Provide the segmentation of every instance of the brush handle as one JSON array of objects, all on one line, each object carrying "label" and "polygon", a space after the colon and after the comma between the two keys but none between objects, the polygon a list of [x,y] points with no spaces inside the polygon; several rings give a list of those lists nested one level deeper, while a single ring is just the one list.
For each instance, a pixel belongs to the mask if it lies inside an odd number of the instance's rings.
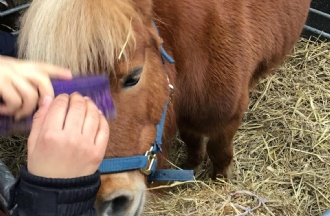
[{"label": "brush handle", "polygon": [[[111,95],[109,78],[106,76],[87,76],[83,77],[76,77],[71,80],[51,80],[54,91],[55,97],[63,93],[67,94],[71,94],[77,92],[84,96],[87,96],[93,100],[96,105],[103,113],[107,120],[112,120],[115,116],[115,107]],[[33,115],[36,111],[35,110],[32,115],[24,119],[19,121],[14,121],[13,117],[3,116],[0,115],[0,135],[10,134],[15,133],[25,133],[30,131],[32,123]],[[0,104],[4,103],[0,97]]]}]

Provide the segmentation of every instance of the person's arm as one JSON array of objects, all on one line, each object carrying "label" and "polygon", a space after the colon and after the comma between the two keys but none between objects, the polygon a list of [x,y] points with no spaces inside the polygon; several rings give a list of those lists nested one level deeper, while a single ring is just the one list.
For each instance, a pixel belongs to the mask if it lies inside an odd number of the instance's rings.
[{"label": "person's arm", "polygon": [[13,212],[12,216],[34,215],[61,216],[67,216],[71,215],[82,216],[95,216],[97,215],[94,205],[96,194],[100,186],[100,176],[99,171],[93,174],[88,176],[66,179],[59,179],[45,178],[33,175],[28,172],[26,166],[23,166],[20,172],[20,177],[13,189],[15,199],[12,203],[17,204],[17,208]]},{"label": "person's arm", "polygon": [[46,97],[43,102],[42,105],[34,116],[31,132],[28,141],[28,151],[27,166],[23,167],[18,180],[13,188],[12,193],[11,207],[16,206],[14,213],[15,216],[39,215],[56,216],[82,216],[97,215],[93,206],[100,183],[100,175],[97,170],[104,156],[109,137],[109,127],[105,118],[90,98],[84,98],[79,94],[75,93],[70,96],[66,95],[60,95],[52,101],[52,97]]}]

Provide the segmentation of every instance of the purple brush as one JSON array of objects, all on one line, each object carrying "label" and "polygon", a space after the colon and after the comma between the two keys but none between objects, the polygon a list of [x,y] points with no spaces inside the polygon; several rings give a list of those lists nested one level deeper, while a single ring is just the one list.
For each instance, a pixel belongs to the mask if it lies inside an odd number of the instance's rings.
[{"label": "purple brush", "polygon": [[[115,109],[113,101],[111,96],[110,89],[110,84],[108,76],[86,76],[84,77],[76,77],[71,80],[52,80],[52,84],[54,89],[55,96],[63,93],[70,94],[77,92],[84,96],[87,96],[92,99],[97,106],[103,113],[107,120],[112,120],[115,116]],[[23,133],[28,132],[31,128],[33,115],[19,121],[15,121],[12,117],[4,116],[0,116],[0,134],[2,135],[6,134],[19,133],[17,132]],[[0,99],[0,104],[4,102]]]}]

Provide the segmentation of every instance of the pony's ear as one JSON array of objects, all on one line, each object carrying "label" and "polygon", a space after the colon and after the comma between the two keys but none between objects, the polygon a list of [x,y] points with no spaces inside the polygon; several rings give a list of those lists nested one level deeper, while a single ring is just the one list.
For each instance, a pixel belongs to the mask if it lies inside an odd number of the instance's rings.
[{"label": "pony's ear", "polygon": [[153,17],[153,1],[151,0],[133,0],[135,9],[143,16],[143,20],[147,23],[145,23],[148,29],[149,29],[148,32],[151,39],[150,44],[154,47],[160,48],[160,46],[163,42],[162,38],[161,38],[157,32],[156,28],[152,25],[151,21]]},{"label": "pony's ear", "polygon": [[153,8],[153,4],[152,0],[133,0],[133,1],[135,4],[135,8],[144,18],[151,19],[152,17],[153,11],[152,13]]}]

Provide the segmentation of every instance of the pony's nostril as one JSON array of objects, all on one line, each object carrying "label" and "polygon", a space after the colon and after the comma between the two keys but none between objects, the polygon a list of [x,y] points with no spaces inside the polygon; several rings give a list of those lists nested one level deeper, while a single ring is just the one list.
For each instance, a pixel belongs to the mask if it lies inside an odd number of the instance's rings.
[{"label": "pony's nostril", "polygon": [[142,214],[143,208],[145,201],[145,190],[141,188],[140,190],[130,190],[120,189],[113,191],[103,198],[99,200],[95,203],[95,207],[99,216],[138,216]]},{"label": "pony's nostril", "polygon": [[116,212],[120,212],[124,209],[127,209],[128,208],[130,203],[131,203],[130,197],[126,196],[122,196],[124,195],[117,197],[112,200],[113,211]]},{"label": "pony's nostril", "polygon": [[130,207],[132,203],[132,197],[130,196],[124,195],[120,195],[116,197],[115,197],[110,200],[103,203],[100,207],[100,208],[102,212],[106,212],[107,215],[114,215],[116,216],[123,215],[127,212]]}]

